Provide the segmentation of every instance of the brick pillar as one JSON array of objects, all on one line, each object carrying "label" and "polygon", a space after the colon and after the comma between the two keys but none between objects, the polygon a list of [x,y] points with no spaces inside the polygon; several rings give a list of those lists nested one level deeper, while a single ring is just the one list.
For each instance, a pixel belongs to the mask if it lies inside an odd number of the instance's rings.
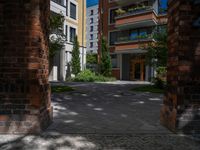
[{"label": "brick pillar", "polygon": [[168,87],[166,95],[164,101],[164,105],[161,110],[161,123],[173,131],[177,132],[181,132],[185,133],[190,134],[200,133],[200,69],[200,26],[198,26],[198,19],[200,16],[200,6],[199,2],[195,1],[183,0],[169,0],[168,23],[168,45],[169,49],[168,70]]},{"label": "brick pillar", "polygon": [[0,3],[0,133],[36,133],[48,126],[51,121],[52,111],[50,99],[50,88],[48,80],[48,21],[50,4],[50,0],[1,0]]}]

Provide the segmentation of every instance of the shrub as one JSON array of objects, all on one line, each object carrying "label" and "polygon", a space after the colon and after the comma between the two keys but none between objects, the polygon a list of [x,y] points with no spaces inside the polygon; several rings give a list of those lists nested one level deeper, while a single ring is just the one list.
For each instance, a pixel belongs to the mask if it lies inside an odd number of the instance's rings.
[{"label": "shrub", "polygon": [[73,80],[73,81],[80,82],[94,82],[95,80],[95,73],[91,72],[91,71],[87,69],[83,71],[78,74]]},{"label": "shrub", "polygon": [[156,69],[157,75],[157,77],[164,81],[166,81],[167,76],[167,72],[166,67],[159,67]]},{"label": "shrub", "polygon": [[165,89],[166,85],[166,81],[165,81],[160,78],[157,77],[153,79],[154,86],[157,88],[161,89]]},{"label": "shrub", "polygon": [[115,81],[116,79],[112,77],[105,77],[101,75],[97,75],[93,72],[87,69],[85,70],[80,73],[74,78],[72,80],[76,82],[104,82],[111,81]]}]

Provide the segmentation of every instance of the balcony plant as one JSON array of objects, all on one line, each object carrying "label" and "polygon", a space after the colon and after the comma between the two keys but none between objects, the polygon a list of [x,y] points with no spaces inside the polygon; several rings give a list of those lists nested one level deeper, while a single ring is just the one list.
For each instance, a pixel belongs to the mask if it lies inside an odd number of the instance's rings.
[{"label": "balcony plant", "polygon": [[116,10],[116,12],[118,16],[122,15],[126,13],[126,11],[120,8]]},{"label": "balcony plant", "polygon": [[139,12],[137,11],[147,10],[145,9],[151,8],[151,6],[147,6],[143,5],[141,6],[133,7],[128,9],[128,12],[130,13]]},{"label": "balcony plant", "polygon": [[118,40],[118,42],[125,42],[130,40],[130,38],[128,37],[119,37]]},{"label": "balcony plant", "polygon": [[151,35],[146,34],[144,35],[139,35],[138,34],[137,39],[146,39],[150,38]]}]

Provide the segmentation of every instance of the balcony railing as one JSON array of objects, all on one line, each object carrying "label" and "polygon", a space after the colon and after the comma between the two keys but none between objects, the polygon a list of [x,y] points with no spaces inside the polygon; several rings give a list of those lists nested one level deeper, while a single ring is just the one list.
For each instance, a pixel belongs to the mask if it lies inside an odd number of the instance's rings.
[{"label": "balcony railing", "polygon": [[60,5],[65,7],[64,4],[64,0],[50,0]]},{"label": "balcony railing", "polygon": [[124,10],[120,9],[116,10],[117,15],[116,19],[118,19],[124,17],[135,15],[151,11],[153,10],[153,7],[151,6],[141,6],[143,7],[129,8],[128,10]]},{"label": "balcony railing", "polygon": [[152,34],[148,34],[150,35],[141,35],[134,37],[119,37],[115,43],[115,44],[126,43],[131,42],[146,41],[153,40],[153,38]]}]

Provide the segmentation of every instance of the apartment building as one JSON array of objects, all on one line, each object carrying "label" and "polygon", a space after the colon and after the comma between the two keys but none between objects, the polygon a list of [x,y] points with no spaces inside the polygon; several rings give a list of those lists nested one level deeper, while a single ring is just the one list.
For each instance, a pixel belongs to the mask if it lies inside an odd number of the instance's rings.
[{"label": "apartment building", "polygon": [[58,53],[55,57],[54,59],[53,66],[52,70],[51,70],[49,79],[52,81],[56,81],[58,80],[63,81],[67,78],[65,77],[71,75],[71,68],[70,63],[72,58],[71,53],[72,53],[74,37],[77,35],[80,46],[80,63],[82,71],[85,68],[86,64],[86,0],[51,0],[51,4],[50,6],[51,12],[58,14],[62,14],[63,15],[65,19],[62,30],[63,34],[65,35],[66,39],[64,46]]},{"label": "apartment building", "polygon": [[[159,26],[166,25],[167,21],[166,13],[165,15],[159,13],[159,7],[160,3],[159,0],[100,0],[99,5],[99,14],[100,18],[99,31],[99,37],[105,36],[107,39],[111,55],[112,63],[112,73],[117,79],[124,80],[134,80],[147,81],[154,76],[155,69],[145,64],[145,55],[147,51],[141,48],[141,45],[146,44],[150,42],[155,42],[151,35],[155,30]],[[99,40],[99,56],[100,54],[100,42]]]},{"label": "apartment building", "polygon": [[87,29],[86,27],[87,34],[86,32],[87,36],[86,36],[87,38],[87,53],[93,54],[97,54],[98,46],[98,22],[99,24],[98,10],[99,6],[98,5],[94,5],[87,8]]}]

